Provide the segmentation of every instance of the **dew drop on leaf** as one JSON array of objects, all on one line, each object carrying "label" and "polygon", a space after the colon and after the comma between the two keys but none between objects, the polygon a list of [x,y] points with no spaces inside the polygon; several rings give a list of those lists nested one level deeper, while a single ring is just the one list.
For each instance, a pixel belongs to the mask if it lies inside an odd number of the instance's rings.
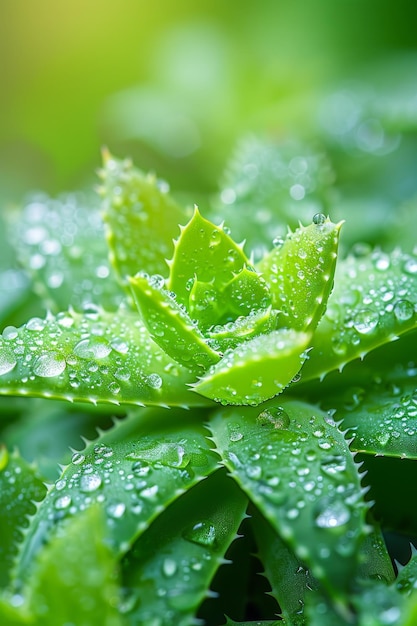
[{"label": "dew drop on leaf", "polygon": [[185,531],[183,535],[185,539],[197,544],[208,547],[214,547],[216,542],[216,530],[214,526],[207,521],[200,521],[195,524],[190,528]]},{"label": "dew drop on leaf", "polygon": [[316,508],[316,515],[315,522],[318,527],[323,528],[336,528],[344,525],[350,520],[350,512],[348,508],[342,500],[336,500],[332,502],[327,500]]},{"label": "dew drop on leaf", "polygon": [[4,375],[13,370],[17,363],[16,358],[12,351],[4,347],[0,348],[0,375]]},{"label": "dew drop on leaf", "polygon": [[408,258],[404,265],[404,271],[409,274],[413,275],[417,274],[417,258]]},{"label": "dew drop on leaf", "polygon": [[18,332],[16,327],[12,326],[8,326],[4,328],[2,335],[5,340],[12,340],[17,338],[18,336]]},{"label": "dew drop on leaf", "polygon": [[33,373],[37,376],[44,378],[49,378],[53,377],[58,376],[63,373],[66,367],[66,362],[64,358],[57,353],[53,352],[48,352],[43,354],[36,359],[34,363],[33,369]]},{"label": "dew drop on leaf", "polygon": [[287,429],[290,423],[290,419],[287,413],[280,405],[276,407],[270,407],[263,410],[257,417],[257,421],[261,426],[270,425],[277,429]]},{"label": "dew drop on leaf", "polygon": [[99,336],[95,336],[90,338],[84,339],[77,343],[77,344],[74,348],[74,352],[79,358],[89,359],[93,358],[100,359],[107,357],[110,353],[112,349],[111,345],[107,341],[107,340]]},{"label": "dew drop on leaf", "polygon": [[59,510],[63,510],[69,507],[71,503],[71,496],[67,495],[64,495],[59,497],[55,499],[54,505],[55,509]]},{"label": "dew drop on leaf", "polygon": [[326,219],[326,217],[325,215],[321,213],[318,213],[313,216],[313,223],[317,225],[321,225],[325,223]]},{"label": "dew drop on leaf", "polygon": [[401,322],[410,320],[414,314],[414,305],[409,301],[404,299],[396,302],[394,306],[394,314],[397,320]]},{"label": "dew drop on leaf", "polygon": [[40,331],[44,330],[45,327],[47,322],[43,319],[36,317],[35,317],[31,319],[26,323],[26,329],[30,331]]},{"label": "dew drop on leaf", "polygon": [[95,473],[85,474],[81,477],[80,482],[80,490],[85,493],[89,493],[95,491],[100,487],[102,483],[101,477]]},{"label": "dew drop on leaf", "polygon": [[85,459],[85,457],[82,453],[76,452],[75,452],[72,457],[71,462],[75,465],[79,465],[83,463]]},{"label": "dew drop on leaf", "polygon": [[146,379],[146,381],[147,385],[153,389],[160,389],[162,386],[163,382],[161,377],[156,373],[151,373],[153,374],[148,375]]},{"label": "dew drop on leaf", "polygon": [[354,318],[354,329],[361,334],[367,334],[371,332],[375,329],[378,324],[379,316],[377,312],[369,308],[364,308],[359,310],[356,314]]},{"label": "dew drop on leaf", "polygon": [[162,569],[163,575],[169,578],[175,575],[177,571],[177,566],[176,562],[172,559],[171,558],[167,558],[163,560]]},{"label": "dew drop on leaf", "polygon": [[116,503],[112,503],[108,505],[106,509],[107,513],[111,518],[116,519],[120,519],[124,514],[126,509],[126,505],[122,502],[118,502]]}]

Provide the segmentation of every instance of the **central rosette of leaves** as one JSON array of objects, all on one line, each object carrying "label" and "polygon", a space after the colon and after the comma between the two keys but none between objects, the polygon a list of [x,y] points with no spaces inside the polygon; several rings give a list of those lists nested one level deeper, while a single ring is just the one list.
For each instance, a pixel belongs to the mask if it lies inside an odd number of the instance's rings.
[{"label": "central rosette of leaves", "polygon": [[134,298],[144,323],[152,338],[172,359],[193,371],[198,379],[192,387],[194,391],[225,404],[257,404],[280,393],[296,375],[304,362],[314,329],[323,314],[333,281],[340,224],[336,225],[320,214],[309,227],[300,227],[277,245],[255,268],[246,256],[241,245],[236,244],[222,226],[217,226],[202,217],[196,208],[193,216],[174,243],[174,255],[169,263],[169,278],[141,273],[129,279]]}]

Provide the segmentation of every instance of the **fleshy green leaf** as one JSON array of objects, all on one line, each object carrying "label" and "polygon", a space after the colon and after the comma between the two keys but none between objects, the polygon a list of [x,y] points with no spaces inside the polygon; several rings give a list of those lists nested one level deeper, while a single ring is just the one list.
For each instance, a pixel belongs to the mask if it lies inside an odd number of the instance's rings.
[{"label": "fleshy green leaf", "polygon": [[234,348],[240,343],[263,333],[266,334],[275,329],[276,323],[277,313],[269,307],[254,312],[246,316],[240,316],[232,322],[228,322],[223,325],[215,325],[206,332],[210,345],[218,351],[223,352],[230,348]]},{"label": "fleshy green leaf", "polygon": [[10,569],[13,564],[18,550],[18,546],[23,538],[24,531],[29,524],[28,518],[36,512],[36,503],[41,501],[46,493],[46,488],[33,469],[15,453],[9,456],[6,448],[0,446],[0,508],[2,512],[0,516],[0,587],[5,587],[10,579]]},{"label": "fleshy green leaf", "polygon": [[220,356],[205,342],[204,338],[185,310],[164,290],[156,287],[144,277],[138,275],[129,279],[135,301],[140,312],[143,321],[153,340],[170,356],[177,362],[195,372],[205,371],[208,367],[219,360]]},{"label": "fleshy green leaf", "polygon": [[199,281],[207,283],[212,283],[214,288],[219,292],[232,280],[235,274],[241,271],[248,261],[241,246],[237,245],[224,230],[222,226],[216,226],[202,217],[196,207],[192,218],[185,227],[181,228],[181,234],[175,245],[174,255],[170,265],[169,289],[175,293],[180,303],[188,307],[189,292],[196,276]]},{"label": "fleshy green leaf", "polygon": [[259,515],[253,515],[252,522],[255,532],[255,536],[261,560],[265,568],[265,572],[272,589],[271,593],[279,603],[284,619],[293,626],[304,625],[305,619],[303,608],[305,601],[305,595],[317,588],[317,582],[267,521]]},{"label": "fleshy green leaf", "polygon": [[74,453],[70,464],[51,488],[38,510],[23,541],[17,563],[16,576],[18,580],[26,577],[33,563],[34,557],[45,542],[68,520],[95,503],[102,508],[106,527],[106,540],[118,554],[123,554],[158,514],[181,494],[218,468],[217,455],[211,451],[205,435],[205,430],[188,411],[164,411],[160,409],[144,409],[101,435],[99,439],[88,444],[84,450]]},{"label": "fleshy green leaf", "polygon": [[366,506],[363,500],[359,474],[343,435],[325,414],[315,407],[296,401],[281,400],[280,405],[270,402],[259,409],[225,408],[214,413],[209,424],[218,451],[231,474],[299,559],[304,562],[332,596],[342,614],[347,611],[345,595],[358,565],[358,550],[367,531],[365,523]]},{"label": "fleshy green leaf", "polygon": [[334,224],[321,213],[314,217],[313,223],[306,227],[300,226],[294,233],[290,232],[285,240],[261,260],[257,267],[270,288],[273,306],[282,312],[278,321],[279,325],[302,331],[314,330],[318,323],[326,307],[327,301],[332,288],[336,264],[339,233],[342,223]]},{"label": "fleshy green leaf", "polygon": [[268,286],[262,277],[256,272],[245,267],[224,287],[223,295],[228,304],[228,310],[236,316],[246,316],[260,309],[268,308],[271,304],[271,297]]},{"label": "fleshy green leaf", "polygon": [[11,238],[14,242],[19,261],[32,277],[35,291],[42,297],[46,306],[55,312],[64,310],[71,306],[77,310],[92,302],[107,309],[115,310],[120,303],[123,295],[109,264],[103,224],[97,205],[80,196],[74,194],[60,197],[56,200],[43,196],[34,196],[11,226]]},{"label": "fleshy green leaf", "polygon": [[116,559],[105,542],[104,524],[99,507],[90,507],[88,510],[75,517],[66,525],[64,534],[57,536],[40,552],[27,587],[29,592],[32,610],[43,626],[75,623],[81,625],[120,626],[124,623],[117,609],[118,596],[117,581],[115,574]]},{"label": "fleshy green leaf", "polygon": [[412,551],[411,558],[405,566],[399,566],[399,570],[397,578],[395,582],[395,586],[398,591],[403,594],[408,596],[413,593],[414,594],[417,587],[417,552],[414,546],[412,546]]},{"label": "fleshy green leaf", "polygon": [[200,328],[205,330],[223,318],[227,305],[227,301],[223,296],[213,285],[213,283],[208,283],[195,279],[190,290],[188,306],[190,317],[195,320]]},{"label": "fleshy green leaf", "polygon": [[183,405],[198,403],[198,397],[188,392],[185,385],[194,379],[190,371],[173,362],[153,341],[136,313],[121,308],[115,315],[92,307],[83,314],[72,312],[60,313],[56,317],[49,315],[46,319],[34,318],[19,329],[7,328],[0,339],[0,393],[12,395],[28,395],[80,401],[141,404]]},{"label": "fleshy green leaf", "polygon": [[223,404],[249,404],[256,405],[280,393],[291,381],[300,369],[304,358],[304,353],[311,336],[308,334],[286,329],[271,332],[267,335],[261,335],[241,344],[234,349],[227,351],[222,359],[208,370],[204,376],[191,387],[194,391]]},{"label": "fleshy green leaf", "polygon": [[124,584],[130,591],[129,605],[134,602],[134,607],[129,613],[130,622],[137,624],[150,624],[157,618],[161,626],[176,624],[183,626],[196,624],[195,615],[200,604],[209,594],[209,585],[216,571],[223,562],[224,555],[228,547],[236,538],[239,526],[246,514],[247,498],[221,470],[182,496],[161,515],[140,538],[126,557]]},{"label": "fleshy green leaf", "polygon": [[417,326],[417,257],[395,250],[389,254],[376,251],[361,257],[350,256],[337,265],[334,290],[329,299],[327,310],[320,323],[313,338],[313,349],[308,361],[303,369],[303,380],[324,376],[328,372],[337,368],[341,369],[346,363],[358,357],[363,357],[371,350],[388,342]]},{"label": "fleshy green leaf", "polygon": [[172,255],[172,239],[178,234],[178,225],[188,220],[187,213],[175,203],[169,194],[167,184],[157,180],[155,176],[144,174],[134,167],[129,160],[118,160],[104,152],[104,168],[100,173],[103,183],[99,191],[103,198],[104,220],[108,229],[107,236],[110,248],[110,258],[122,282],[126,282],[126,277],[135,275],[138,271],[145,271],[151,274],[167,275],[167,265],[165,260]]}]

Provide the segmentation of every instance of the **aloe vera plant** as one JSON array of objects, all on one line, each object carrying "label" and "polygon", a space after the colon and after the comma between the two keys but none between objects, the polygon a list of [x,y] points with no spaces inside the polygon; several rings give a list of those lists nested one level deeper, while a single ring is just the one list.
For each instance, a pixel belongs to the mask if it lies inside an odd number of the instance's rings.
[{"label": "aloe vera plant", "polygon": [[414,549],[405,568],[391,564],[396,554],[386,532],[417,536],[417,516],[404,497],[393,507],[383,489],[404,494],[402,484],[415,476],[417,399],[415,377],[417,257],[398,248],[390,252],[359,246],[347,255],[337,254],[343,225],[320,212],[285,234],[283,217],[275,216],[269,230],[255,213],[238,224],[253,246],[237,243],[228,227],[215,219],[220,203],[194,210],[177,205],[164,182],[105,152],[99,192],[102,204],[87,207],[79,197],[34,198],[10,226],[11,241],[48,313],[37,311],[19,327],[11,324],[34,300],[26,285],[3,304],[0,346],[0,391],[4,405],[4,443],[0,457],[1,624],[148,626],[207,624],[412,625],[417,614],[417,562]]}]

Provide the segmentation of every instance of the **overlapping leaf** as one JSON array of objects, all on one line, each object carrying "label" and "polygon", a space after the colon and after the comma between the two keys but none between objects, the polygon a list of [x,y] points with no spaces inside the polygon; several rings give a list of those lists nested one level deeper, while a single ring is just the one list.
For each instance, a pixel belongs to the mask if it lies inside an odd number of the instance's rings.
[{"label": "overlapping leaf", "polygon": [[[260,410],[239,408],[218,410],[210,421],[213,438],[225,464],[233,476],[284,540],[307,566],[339,604],[344,602],[343,597],[350,585],[358,564],[358,549],[368,531],[364,521],[366,508],[363,498],[359,475],[343,436],[334,424],[317,408],[295,401],[283,400],[279,403],[269,403]],[[346,611],[347,607],[339,606],[340,610]]]},{"label": "overlapping leaf", "polygon": [[186,390],[186,384],[192,382],[194,378],[191,372],[169,358],[152,340],[137,314],[127,309],[121,309],[116,313],[107,313],[95,307],[91,307],[80,314],[73,312],[60,313],[56,316],[49,315],[46,319],[34,318],[19,329],[8,327],[0,340],[0,392],[4,394],[26,395],[95,402],[174,405],[204,404],[204,400]]},{"label": "overlapping leaf", "polygon": [[365,356],[369,351],[416,327],[417,323],[417,257],[395,250],[389,254],[376,251],[362,257],[350,256],[339,263],[336,272],[334,289],[329,299],[327,309],[313,337],[313,349],[308,361],[303,369],[303,380],[324,376],[331,370],[342,367],[348,362],[356,358]]},{"label": "overlapping leaf", "polygon": [[34,514],[36,510],[36,503],[41,501],[46,493],[46,488],[37,474],[26,462],[15,453],[10,456],[4,447],[0,447],[0,507],[3,513],[0,517],[0,587],[5,587],[10,580],[10,570],[18,550],[18,546],[29,523],[29,516]]},{"label": "overlapping leaf", "polygon": [[188,412],[169,412],[149,409],[140,414],[136,414],[105,433],[97,440],[88,444],[84,450],[74,453],[72,461],[52,487],[36,513],[22,543],[16,567],[16,579],[25,579],[43,542],[47,542],[59,529],[82,511],[95,504],[99,505],[103,512],[105,524],[105,539],[118,555],[123,554],[149,525],[154,518],[181,494],[218,468],[217,456],[212,452],[206,439],[204,428],[196,423]]},{"label": "overlapping leaf", "polygon": [[317,214],[314,218],[313,223],[306,227],[300,226],[294,233],[290,232],[285,240],[261,260],[257,267],[270,287],[273,306],[282,313],[278,321],[279,325],[302,331],[314,330],[322,316],[333,285],[337,254],[340,227],[342,223],[334,224],[322,214]]},{"label": "overlapping leaf", "polygon": [[103,199],[104,219],[108,229],[107,236],[110,248],[110,258],[122,282],[126,282],[126,277],[135,275],[138,271],[145,271],[151,274],[167,275],[167,265],[165,260],[172,256],[172,239],[178,235],[178,224],[185,223],[188,218],[186,212],[176,204],[169,194],[167,184],[158,180],[152,175],[146,175],[135,168],[129,160],[118,160],[104,152],[104,168],[100,173],[103,182],[99,190]]},{"label": "overlapping leaf", "polygon": [[160,516],[140,538],[126,557],[124,565],[124,584],[130,592],[127,602],[132,608],[127,612],[132,624],[150,624],[158,618],[160,626],[169,626],[174,623],[180,626],[187,626],[199,623],[195,618],[199,605],[210,593],[209,586],[212,578],[223,561],[226,550],[236,537],[237,530],[246,514],[247,499],[240,489],[220,471],[185,494]]},{"label": "overlapping leaf", "polygon": [[265,335],[261,335],[249,340],[226,352],[223,358],[209,369],[192,388],[196,392],[223,404],[256,405],[278,394],[289,384],[299,371],[305,359],[305,350],[312,335],[287,329],[281,329]]}]

